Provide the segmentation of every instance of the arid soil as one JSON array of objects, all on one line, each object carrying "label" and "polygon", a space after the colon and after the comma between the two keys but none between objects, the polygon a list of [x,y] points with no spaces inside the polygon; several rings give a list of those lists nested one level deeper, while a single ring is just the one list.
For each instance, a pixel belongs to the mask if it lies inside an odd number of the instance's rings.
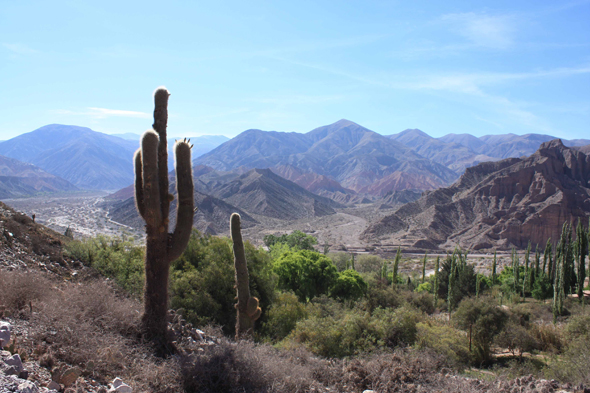
[{"label": "arid soil", "polygon": [[131,236],[138,240],[143,238],[143,231],[110,220],[105,204],[106,191],[81,193],[3,200],[6,204],[18,211],[24,213],[30,217],[35,214],[35,221],[63,234],[69,226],[73,230],[75,238],[92,237],[99,235],[114,236],[126,235]]}]

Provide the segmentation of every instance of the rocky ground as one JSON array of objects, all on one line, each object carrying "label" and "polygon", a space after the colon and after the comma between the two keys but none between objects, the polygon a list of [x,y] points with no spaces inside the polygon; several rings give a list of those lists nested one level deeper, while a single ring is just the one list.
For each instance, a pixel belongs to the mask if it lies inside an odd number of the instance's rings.
[{"label": "rocky ground", "polygon": [[92,237],[99,235],[112,236],[118,236],[125,234],[140,239],[144,238],[142,231],[111,220],[104,200],[108,193],[102,192],[86,192],[80,193],[3,200],[3,202],[18,211],[31,216],[35,214],[37,222],[63,234],[68,227],[72,229],[75,238]]}]

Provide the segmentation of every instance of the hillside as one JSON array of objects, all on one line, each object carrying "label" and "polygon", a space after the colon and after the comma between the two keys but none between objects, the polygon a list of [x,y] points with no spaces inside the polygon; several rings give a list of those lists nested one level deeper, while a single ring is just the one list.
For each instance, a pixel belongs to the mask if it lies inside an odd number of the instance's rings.
[{"label": "hillside", "polygon": [[417,201],[403,206],[394,214],[386,217],[366,229],[362,237],[368,241],[392,241],[419,247],[448,249],[457,244],[464,248],[477,250],[494,248],[507,249],[512,247],[525,248],[530,240],[534,244],[544,244],[548,238],[557,239],[564,221],[575,222],[579,219],[587,221],[590,214],[590,157],[582,152],[564,146],[560,139],[542,143],[537,152],[527,158],[512,158],[496,162],[483,163],[467,169],[464,175],[452,186],[426,193]]},{"label": "hillside", "polygon": [[248,212],[279,219],[290,220],[305,218],[319,217],[336,213],[333,208],[342,206],[332,200],[315,195],[294,183],[279,176],[268,169],[253,169],[213,191],[213,195],[235,206],[239,206]]},{"label": "hillside", "polygon": [[119,189],[133,182],[133,165],[132,161],[133,153],[137,149],[138,143],[93,131],[88,128],[83,127],[52,124],[0,143],[0,154],[33,164],[52,174],[63,178],[80,188],[89,189]]},{"label": "hillside", "polygon": [[69,182],[59,177],[53,175],[31,164],[22,162],[8,157],[0,156],[0,199],[27,197],[43,193],[47,193],[71,191],[78,190],[75,186]]},{"label": "hillside", "polygon": [[[210,152],[195,160],[196,164],[207,165],[219,170],[231,170],[239,167],[256,168],[270,168],[288,165],[304,172],[326,176],[336,181],[343,187],[358,192],[372,193],[371,185],[381,179],[395,173],[405,173],[417,179],[412,185],[418,189],[431,189],[447,184],[456,178],[456,174],[446,167],[424,158],[403,145],[347,120],[341,120],[333,124],[315,129],[305,134],[255,130],[248,130]],[[394,182],[387,185],[394,187],[402,187]],[[379,192],[392,191],[379,188]]]},{"label": "hillside", "polygon": [[[194,195],[195,205],[198,209],[194,216],[193,223],[193,227],[203,233],[215,234],[222,233],[227,233],[229,230],[229,219],[232,213],[236,212],[240,214],[242,218],[242,228],[248,228],[257,223],[257,221],[241,209],[231,205],[218,198],[207,195],[195,190]],[[146,225],[144,221],[139,215],[135,205],[134,196],[129,198],[112,203],[109,207],[109,215],[112,220],[136,228],[142,228]],[[174,227],[176,214],[176,205],[174,200],[171,205],[170,216],[172,229]],[[118,196],[122,196],[129,192],[133,195],[133,186],[130,186],[116,193]],[[175,189],[175,184],[171,182],[171,191]]]}]

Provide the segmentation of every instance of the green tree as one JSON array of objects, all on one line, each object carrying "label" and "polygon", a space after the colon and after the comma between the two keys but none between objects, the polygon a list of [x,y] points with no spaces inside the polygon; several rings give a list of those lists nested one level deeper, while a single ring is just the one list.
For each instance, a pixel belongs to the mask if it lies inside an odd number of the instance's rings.
[{"label": "green tree", "polygon": [[398,279],[398,273],[399,263],[401,260],[401,247],[398,247],[398,248],[394,261],[393,266],[392,285],[394,288],[397,283]]},{"label": "green tree", "polygon": [[278,285],[280,289],[293,291],[302,302],[306,302],[319,295],[328,293],[338,276],[338,272],[335,266],[329,258],[322,254],[313,251],[305,250],[286,252],[273,263],[273,271],[278,275]]},{"label": "green tree", "polygon": [[280,243],[287,244],[291,248],[297,250],[307,250],[314,251],[314,245],[318,244],[317,239],[310,235],[308,235],[301,231],[296,230],[289,234],[284,234],[280,236],[271,235],[267,235],[262,239],[267,247],[272,248],[275,244]]},{"label": "green tree", "polygon": [[426,252],[423,259],[422,272],[422,283],[424,283],[426,279],[426,275],[425,274],[426,270],[427,254]]},{"label": "green tree", "polygon": [[540,300],[545,300],[551,298],[553,295],[553,289],[551,281],[549,276],[545,273],[541,272],[539,276],[537,277],[533,286],[532,293],[533,298]]},{"label": "green tree", "polygon": [[495,249],[492,265],[492,273],[491,275],[492,285],[495,285],[496,283],[496,278],[497,260],[496,251]]},{"label": "green tree", "polygon": [[495,336],[500,333],[508,320],[508,316],[501,308],[496,306],[486,299],[478,299],[470,298],[461,302],[454,315],[454,320],[458,327],[468,332],[469,347],[470,353],[474,345],[477,359],[482,362],[489,362],[491,358],[491,345]]},{"label": "green tree", "polygon": [[352,269],[350,270],[346,270],[340,273],[336,279],[330,291],[330,296],[340,300],[356,300],[364,296],[367,290],[368,286],[359,273]]},{"label": "green tree", "polygon": [[438,300],[438,296],[439,278],[439,270],[440,258],[438,255],[435,263],[434,276],[434,285],[433,292],[434,296],[433,305],[436,308]]},{"label": "green tree", "polygon": [[[450,298],[452,308],[457,306],[464,297],[475,295],[476,289],[476,274],[473,266],[464,264],[457,261],[458,257],[456,253],[453,253],[453,255],[449,256],[443,261],[441,269],[439,270],[438,285],[438,297],[449,301]],[[449,290],[450,275],[452,270],[456,273],[453,282],[453,288]],[[449,294],[453,295],[449,298]]]}]

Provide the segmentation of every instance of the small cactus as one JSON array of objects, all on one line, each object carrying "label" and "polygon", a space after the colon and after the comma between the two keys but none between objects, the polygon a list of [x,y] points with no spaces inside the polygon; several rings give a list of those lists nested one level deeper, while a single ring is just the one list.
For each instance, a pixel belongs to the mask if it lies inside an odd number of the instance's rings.
[{"label": "small cactus", "polygon": [[249,276],[241,232],[240,221],[240,215],[236,213],[232,213],[230,220],[231,233],[233,244],[234,261],[235,271],[235,276],[238,302],[235,306],[237,310],[236,333],[236,339],[244,338],[251,334],[254,328],[254,322],[261,316],[261,310],[258,299],[250,296],[249,280]]}]

